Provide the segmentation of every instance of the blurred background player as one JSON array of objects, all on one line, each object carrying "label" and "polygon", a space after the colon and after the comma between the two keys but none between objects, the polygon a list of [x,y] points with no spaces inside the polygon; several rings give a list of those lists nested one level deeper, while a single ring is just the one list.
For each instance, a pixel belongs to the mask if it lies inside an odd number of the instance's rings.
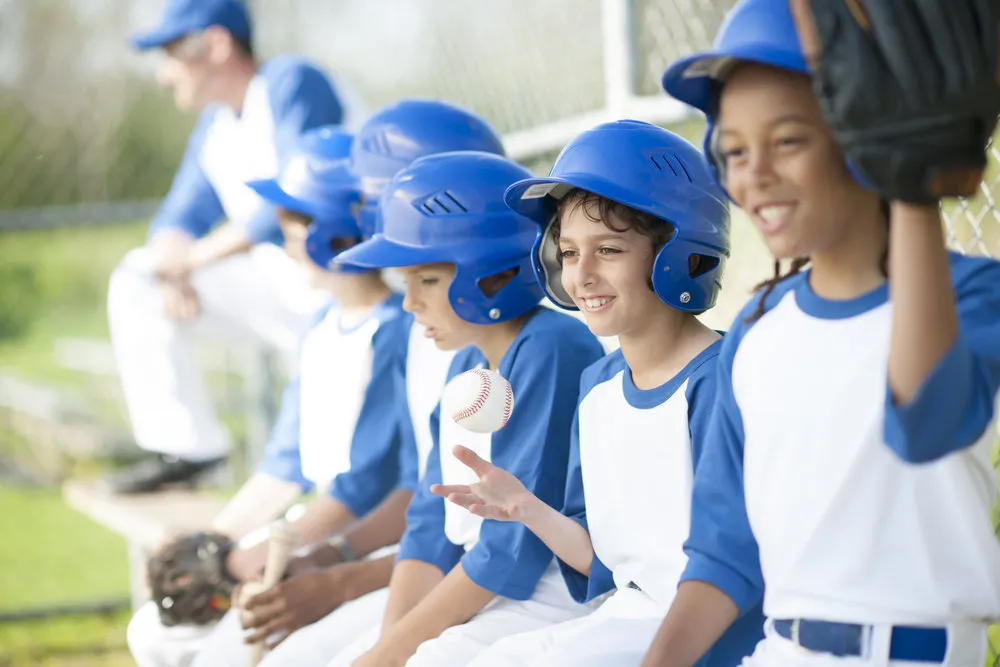
[{"label": "blurred background player", "polygon": [[484,521],[432,494],[428,488],[436,482],[459,483],[466,477],[451,450],[460,443],[510,469],[547,502],[559,504],[565,482],[570,431],[580,371],[604,354],[600,344],[579,321],[540,305],[541,293],[532,274],[530,251],[537,231],[533,222],[507,209],[502,196],[508,185],[531,175],[525,168],[497,155],[466,151],[423,157],[395,176],[380,200],[380,226],[373,238],[346,252],[343,261],[374,267],[400,267],[406,281],[405,309],[416,317],[439,348],[457,350],[448,377],[476,367],[492,368],[510,381],[516,400],[505,428],[493,434],[475,434],[455,424],[450,406],[440,403],[431,426],[435,444],[410,508],[381,628],[375,626],[330,665],[462,665],[502,636],[575,617],[588,609],[572,600],[562,583],[550,549],[519,524]]},{"label": "blurred background player", "polygon": [[[409,500],[416,479],[415,452],[405,414],[402,374],[409,326],[400,307],[401,296],[393,294],[377,272],[332,263],[322,269],[306,256],[307,227],[314,218],[331,230],[329,256],[357,242],[361,236],[354,216],[362,198],[345,164],[351,137],[329,126],[305,134],[302,152],[290,160],[278,179],[250,182],[252,188],[276,206],[288,254],[307,275],[309,284],[330,294],[333,301],[320,309],[299,346],[299,373],[285,388],[281,412],[266,456],[258,470],[214,523],[216,529],[237,539],[276,516],[297,494],[315,488],[318,495],[290,525],[306,545],[336,533],[398,494]],[[187,665],[212,629],[206,626],[161,626],[155,605],[149,604],[136,614],[128,630],[129,646],[139,665]],[[240,582],[257,576],[265,562],[267,542],[261,535],[242,541],[226,558],[227,571]],[[308,579],[311,591],[321,599],[335,583],[330,576]],[[396,543],[402,527],[375,548]]]},{"label": "blurred background player", "polygon": [[[688,562],[675,598],[644,665],[692,665],[741,612],[764,598],[765,637],[744,666],[983,665],[987,653],[987,625],[1000,617],[1000,546],[988,520],[998,483],[990,462],[996,396],[1000,378],[1000,262],[946,251],[939,204],[885,196],[886,183],[862,184],[848,164],[818,104],[787,0],[741,0],[721,27],[713,49],[674,62],[662,77],[667,93],[707,113],[706,152],[723,188],[750,217],[775,260],[775,273],[739,314],[720,350],[718,402],[694,487]],[[964,149],[982,152],[985,143],[970,132]],[[963,2],[940,11],[971,12]],[[780,273],[781,260],[793,260],[788,273]]]},{"label": "blurred background player", "polygon": [[[616,336],[621,347],[583,372],[570,458],[571,464],[563,512],[540,501],[514,476],[463,448],[460,459],[477,473],[478,483],[434,488],[434,492],[486,519],[522,522],[555,552],[572,596],[585,603],[614,591],[588,616],[503,639],[469,664],[478,667],[565,667],[638,666],[674,595],[685,560],[682,547],[689,531],[692,478],[698,466],[715,401],[716,363],[722,336],[695,318],[715,305],[729,253],[731,221],[726,200],[697,149],[681,137],[647,123],[628,120],[604,124],[582,134],[568,144],[547,177],[516,182],[506,193],[507,205],[539,223],[539,235],[533,251],[540,284],[555,305],[581,312],[594,335]],[[731,667],[749,654],[762,636],[763,618],[759,607],[747,614],[707,655],[702,665]]]},{"label": "blurred background player", "polygon": [[229,435],[214,413],[196,357],[195,342],[200,335],[265,345],[290,355],[310,315],[323,300],[322,292],[309,288],[300,270],[280,251],[281,236],[274,209],[244,184],[251,179],[273,177],[294,151],[303,131],[323,125],[359,123],[363,111],[355,97],[312,65],[294,56],[280,56],[259,64],[253,53],[251,21],[246,6],[236,0],[168,0],[158,26],[131,39],[135,49],[161,49],[163,59],[156,74],[160,84],[171,89],[179,110],[201,112],[172,185],[150,225],[146,247],[129,252],[110,278],[108,301],[110,333],[136,443],[153,456],[108,478],[109,489],[121,493],[149,492],[162,484],[187,480],[224,459],[230,448]]},{"label": "blurred background player", "polygon": [[[398,540],[404,526],[408,495],[392,494],[382,505],[329,540],[320,541],[302,550],[288,565],[292,578],[247,603],[246,637],[277,635],[281,641],[264,659],[261,666],[286,664],[323,666],[361,633],[381,621],[388,593],[387,587],[396,556],[372,552],[389,539]],[[450,150],[474,150],[501,155],[504,151],[500,138],[488,123],[464,108],[440,100],[403,99],[380,108],[364,123],[351,147],[351,174],[367,187],[361,216],[367,230],[375,230],[379,197],[393,176],[417,158]],[[415,442],[418,474],[422,476],[432,442],[430,419],[442,392],[454,350],[440,349],[410,313],[404,317],[409,331],[405,352],[406,407]],[[226,665],[242,667],[245,650],[239,647],[242,637],[234,616],[220,626],[195,661],[196,667]],[[327,250],[337,234],[336,228],[317,218],[310,227],[306,246],[312,258],[321,266],[336,258]],[[296,574],[311,571],[339,584],[332,587],[305,585]],[[297,620],[304,617],[314,620],[320,609],[326,616],[285,636],[282,631],[297,627]],[[325,597],[317,598],[317,590],[325,590]]]}]

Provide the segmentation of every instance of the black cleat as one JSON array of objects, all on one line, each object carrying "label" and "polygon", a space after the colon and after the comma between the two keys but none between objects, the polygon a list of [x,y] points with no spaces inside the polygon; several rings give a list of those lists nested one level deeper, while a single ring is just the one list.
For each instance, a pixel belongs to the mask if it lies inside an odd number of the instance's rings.
[{"label": "black cleat", "polygon": [[192,483],[197,476],[224,462],[226,457],[217,458],[201,461],[190,461],[162,454],[158,454],[125,468],[105,478],[104,484],[111,493],[123,495],[154,492],[165,485],[183,483]]}]

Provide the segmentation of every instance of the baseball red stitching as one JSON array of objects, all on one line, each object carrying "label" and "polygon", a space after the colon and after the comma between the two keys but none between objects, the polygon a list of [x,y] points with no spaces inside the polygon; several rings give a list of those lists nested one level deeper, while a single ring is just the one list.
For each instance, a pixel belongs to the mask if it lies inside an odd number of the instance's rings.
[{"label": "baseball red stitching", "polygon": [[484,369],[472,369],[468,372],[474,374],[480,378],[480,387],[477,397],[465,408],[453,414],[453,420],[457,422],[469,417],[481,410],[485,404],[491,385],[491,380],[489,375]]},{"label": "baseball red stitching", "polygon": [[510,416],[512,409],[512,400],[513,402],[512,390],[508,384],[505,388],[505,404],[503,422],[504,426],[506,424]]}]

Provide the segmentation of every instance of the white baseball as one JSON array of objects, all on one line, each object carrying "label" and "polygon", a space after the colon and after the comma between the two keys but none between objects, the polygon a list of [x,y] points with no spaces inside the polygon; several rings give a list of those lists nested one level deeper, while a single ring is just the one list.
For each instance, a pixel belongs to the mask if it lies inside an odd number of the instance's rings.
[{"label": "white baseball", "polygon": [[478,433],[491,433],[499,430],[505,426],[510,416],[513,406],[513,394],[510,382],[493,370],[478,368],[466,371],[453,378],[446,387],[442,404],[450,411],[453,420],[467,430]]}]

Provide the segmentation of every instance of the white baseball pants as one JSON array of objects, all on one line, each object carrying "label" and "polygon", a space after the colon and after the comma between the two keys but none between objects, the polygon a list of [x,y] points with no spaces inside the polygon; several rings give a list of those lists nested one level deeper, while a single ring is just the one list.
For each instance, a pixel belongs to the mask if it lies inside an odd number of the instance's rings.
[{"label": "white baseball pants", "polygon": [[533,631],[507,637],[499,641],[468,663],[468,667],[548,667],[554,665],[562,667],[639,667],[662,621],[665,611],[643,592],[632,589],[623,589],[615,592],[593,612],[585,616]]},{"label": "white baseball pants", "polygon": [[264,242],[242,255],[230,257],[196,272],[192,279],[202,311],[195,320],[180,323],[165,316],[149,253],[144,247],[129,252],[113,273],[109,282],[108,311],[111,340],[120,374],[125,400],[137,444],[146,450],[173,455],[192,461],[212,459],[229,453],[229,435],[217,417],[199,367],[195,343],[203,335],[227,343],[250,343],[271,347],[286,354],[291,362],[300,337],[312,314],[328,296],[308,286],[303,273],[278,246]]},{"label": "white baseball pants", "polygon": [[[459,667],[467,665],[478,655],[505,637],[549,627],[587,614],[594,610],[597,602],[581,606],[570,597],[554,560],[529,600],[519,601],[506,598],[496,598],[467,623],[449,628],[438,637],[424,642],[406,664],[409,667]],[[375,645],[380,635],[380,627],[376,625],[336,657],[327,667],[350,667],[351,663]]]}]

